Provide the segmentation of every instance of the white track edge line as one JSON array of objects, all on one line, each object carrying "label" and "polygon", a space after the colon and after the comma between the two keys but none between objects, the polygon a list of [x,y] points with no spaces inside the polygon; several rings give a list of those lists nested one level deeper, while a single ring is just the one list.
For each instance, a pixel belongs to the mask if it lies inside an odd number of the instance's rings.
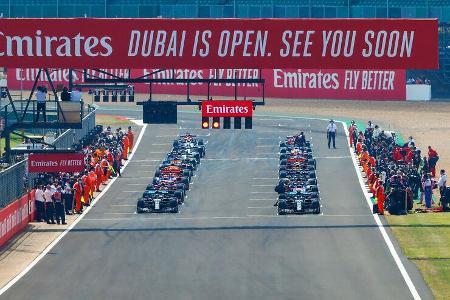
[{"label": "white track edge line", "polygon": [[[412,295],[415,300],[419,300],[421,298],[404,265],[400,258],[400,257],[384,227],[378,215],[373,213],[373,217],[388,248],[400,272]],[[354,153],[349,145],[349,132],[344,121],[340,121],[344,128],[346,136],[347,147],[348,147],[353,163],[360,185],[370,210],[372,210],[372,202],[370,198],[369,194],[365,187],[365,184],[358,166],[355,153]]]},{"label": "white track edge line", "polygon": [[[10,281],[2,288],[0,290],[0,296],[3,294],[25,275],[43,258],[50,252],[52,248],[56,246],[62,238],[76,226],[83,218],[94,206],[99,199],[106,193],[118,177],[114,177],[108,184],[105,188],[94,200],[91,204],[68,228],[43,250],[43,252],[38,256],[23,270]],[[133,149],[137,149],[141,141],[145,131],[147,127],[147,124],[144,124],[139,135],[135,145]],[[128,164],[131,160],[135,153],[134,150],[130,155],[128,160],[124,164],[122,171],[126,168]]]}]

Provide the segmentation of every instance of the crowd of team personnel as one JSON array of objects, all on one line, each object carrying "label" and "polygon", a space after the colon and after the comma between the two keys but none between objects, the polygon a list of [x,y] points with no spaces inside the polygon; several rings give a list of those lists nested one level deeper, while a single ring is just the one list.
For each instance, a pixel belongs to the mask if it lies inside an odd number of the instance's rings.
[{"label": "crowd of team personnel", "polygon": [[126,132],[119,127],[114,131],[109,127],[104,131],[102,130],[93,136],[87,144],[82,146],[82,150],[85,155],[85,171],[78,173],[66,173],[40,174],[35,181],[35,191],[36,221],[40,222],[44,220],[49,224],[66,224],[65,219],[65,215],[70,215],[74,213],[79,214],[83,213],[83,207],[88,206],[94,198],[95,192],[100,192],[102,185],[105,185],[110,178],[116,176],[121,176],[121,169],[124,160],[127,160],[129,154],[132,150],[134,142],[134,134],[130,126]]},{"label": "crowd of team personnel", "polygon": [[377,200],[377,208],[379,214],[384,214],[385,200],[395,192],[401,190],[406,192],[403,203],[407,202],[405,206],[408,210],[412,208],[413,199],[420,199],[420,204],[424,204],[427,209],[431,209],[433,204],[433,189],[438,188],[439,192],[441,205],[440,209],[444,209],[444,203],[449,199],[444,199],[447,177],[445,170],[440,170],[439,179],[435,181],[436,173],[436,167],[439,157],[436,150],[429,146],[427,155],[422,155],[421,150],[417,148],[413,136],[409,137],[408,141],[402,145],[397,145],[395,133],[382,130],[378,125],[374,125],[369,121],[364,131],[358,129],[356,124],[353,120],[349,128],[350,146],[354,148],[362,168],[367,178],[368,188]]}]

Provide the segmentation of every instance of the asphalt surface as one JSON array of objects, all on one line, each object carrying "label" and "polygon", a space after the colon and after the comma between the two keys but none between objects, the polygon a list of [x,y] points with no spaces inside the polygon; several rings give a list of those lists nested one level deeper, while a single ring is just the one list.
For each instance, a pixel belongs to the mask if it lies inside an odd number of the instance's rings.
[{"label": "asphalt surface", "polygon": [[[189,113],[179,113],[179,125],[148,126],[140,145],[124,173],[80,223],[57,244],[34,268],[3,295],[0,299],[274,299],[412,299],[411,295],[376,225],[362,193],[349,153],[342,128],[338,134],[336,150],[327,148],[324,135],[325,121],[287,118],[255,117],[253,130],[200,130],[200,115]],[[207,155],[199,167],[185,203],[178,214],[135,214],[136,201],[152,178],[156,167],[170,147],[175,135],[187,131],[202,136],[207,143]],[[322,205],[322,215],[276,216],[274,187],[277,181],[279,139],[303,129],[311,139],[317,160],[319,187]],[[422,298],[427,299],[433,298],[416,268],[402,256],[402,260]],[[141,117],[137,111],[107,111],[137,118]]]}]

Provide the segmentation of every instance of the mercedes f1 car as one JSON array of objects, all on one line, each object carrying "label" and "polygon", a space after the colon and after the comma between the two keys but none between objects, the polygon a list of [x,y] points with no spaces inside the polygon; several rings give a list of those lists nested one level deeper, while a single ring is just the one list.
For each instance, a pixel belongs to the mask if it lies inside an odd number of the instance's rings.
[{"label": "mercedes f1 car", "polygon": [[150,212],[165,212],[178,213],[178,200],[175,196],[163,191],[157,191],[151,190],[144,193],[144,197],[140,198],[137,203],[137,213]]},{"label": "mercedes f1 car", "polygon": [[291,191],[279,195],[278,200],[278,214],[281,215],[288,213],[300,214],[311,213],[318,214],[321,212],[319,199],[317,192],[307,192],[305,188],[305,190]]}]

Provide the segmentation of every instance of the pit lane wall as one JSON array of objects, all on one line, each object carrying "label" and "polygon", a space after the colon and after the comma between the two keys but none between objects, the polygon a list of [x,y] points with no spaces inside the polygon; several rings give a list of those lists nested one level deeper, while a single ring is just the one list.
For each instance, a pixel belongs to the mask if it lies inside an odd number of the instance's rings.
[{"label": "pit lane wall", "polygon": [[20,198],[14,201],[5,207],[0,210],[0,248],[10,239],[18,233],[25,229],[30,221],[34,219],[35,208],[34,207],[34,201],[35,199],[34,190],[30,191],[32,192],[27,193]]},{"label": "pit lane wall", "polygon": [[406,100],[409,101],[430,101],[432,97],[431,89],[431,85],[423,84],[408,84],[406,87]]},{"label": "pit lane wall", "polygon": [[[260,69],[168,69],[148,76],[151,78],[158,79],[174,78],[181,79],[204,79],[208,78],[229,79],[235,78],[244,79],[253,79],[261,77],[266,80],[264,91],[265,97],[292,99],[341,99],[364,100],[406,100],[405,70],[363,70],[329,69],[263,69],[260,73]],[[31,89],[36,74],[39,69],[8,68],[8,89],[18,90],[22,87],[24,89]],[[175,94],[184,95],[188,92],[186,84],[152,83],[152,90],[153,94]],[[250,97],[261,97],[263,93],[262,85],[256,84],[239,84],[237,92],[239,98]],[[218,84],[210,84],[210,95],[215,96],[223,96],[234,97],[235,87],[231,84]],[[131,71],[131,77],[139,77],[156,71],[158,69],[134,69],[130,71],[124,69],[104,69],[108,72],[117,76],[128,76]],[[65,69],[58,69],[51,72],[52,80],[59,84],[67,85],[69,71]],[[190,95],[207,95],[207,83],[191,83],[190,88]],[[149,89],[148,83],[134,84],[136,93],[148,93]],[[90,76],[97,76],[101,78],[109,78],[105,75],[90,69]],[[82,78],[75,78],[75,82],[83,82]]]}]

